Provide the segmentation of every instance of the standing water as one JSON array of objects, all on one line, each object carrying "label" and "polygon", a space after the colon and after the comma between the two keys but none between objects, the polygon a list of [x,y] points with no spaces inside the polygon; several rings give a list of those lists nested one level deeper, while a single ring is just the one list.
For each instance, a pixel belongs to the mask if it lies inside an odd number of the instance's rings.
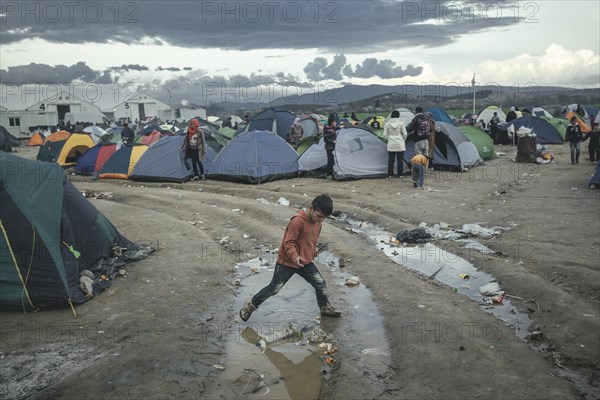
[{"label": "standing water", "polygon": [[[337,374],[337,355],[341,353],[359,361],[355,367],[360,369],[366,374],[385,374],[391,363],[389,347],[385,337],[382,319],[368,289],[361,284],[344,289],[344,302],[350,305],[351,310],[343,310],[343,319],[320,317],[314,289],[298,275],[294,275],[276,296],[270,298],[255,311],[247,322],[241,321],[237,313],[244,303],[271,281],[277,252],[264,247],[259,257],[237,264],[235,278],[240,288],[234,305],[235,323],[226,328],[226,358],[222,364],[214,367],[222,370],[220,382],[225,382],[217,388],[215,395],[224,398],[296,399],[319,398],[322,380]],[[328,291],[331,296],[333,286],[342,286],[351,275],[340,270],[338,258],[330,252],[324,252],[314,261],[320,269],[328,268],[333,276],[333,281],[328,281]],[[342,329],[344,342],[352,342],[353,348],[338,348],[338,339]],[[345,328],[349,323],[353,328],[348,332]]]}]

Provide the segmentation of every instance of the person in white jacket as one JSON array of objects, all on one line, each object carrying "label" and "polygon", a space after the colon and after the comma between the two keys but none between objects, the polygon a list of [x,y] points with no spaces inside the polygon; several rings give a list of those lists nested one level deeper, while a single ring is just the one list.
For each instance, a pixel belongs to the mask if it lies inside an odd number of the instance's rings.
[{"label": "person in white jacket", "polygon": [[397,165],[398,176],[403,175],[403,158],[405,150],[405,141],[407,137],[407,130],[400,118],[399,111],[395,110],[391,113],[391,117],[384,125],[383,135],[387,140],[388,164],[388,179],[393,178],[394,174],[394,168],[395,160],[397,160]]}]

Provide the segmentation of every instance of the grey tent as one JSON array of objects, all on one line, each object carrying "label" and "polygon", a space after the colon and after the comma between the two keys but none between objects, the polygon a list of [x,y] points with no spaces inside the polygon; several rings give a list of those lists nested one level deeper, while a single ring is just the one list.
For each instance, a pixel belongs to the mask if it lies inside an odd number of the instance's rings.
[{"label": "grey tent", "polygon": [[[478,164],[482,164],[483,162],[474,144],[461,132],[453,125],[442,122],[436,122],[435,147],[433,157],[431,163],[435,169],[458,171],[463,171]],[[408,167],[411,158],[415,155],[413,134],[408,136],[406,143],[406,150],[404,155],[405,167],[405,173],[408,172]]]},{"label": "grey tent", "polygon": [[[177,135],[173,136],[167,136],[154,143],[140,158],[134,167],[129,179],[140,181],[171,182],[175,182],[182,183],[190,179],[193,175],[191,161],[183,158],[183,153],[179,150],[185,139],[185,135]],[[207,151],[203,164],[205,166],[212,163],[217,154],[211,147],[207,146]]]},{"label": "grey tent", "polygon": [[470,168],[477,165],[483,164],[483,162],[476,147],[464,133],[463,133],[453,124],[442,122],[436,122],[436,133],[439,131],[445,133],[453,142],[457,149],[459,157],[459,162],[462,169]]},{"label": "grey tent", "polygon": [[208,178],[212,179],[246,183],[261,183],[275,180],[298,177],[298,154],[285,140],[271,132],[263,131],[249,131],[235,137],[218,153],[213,162],[205,164],[205,173]]},{"label": "grey tent", "polygon": [[[376,137],[370,130],[357,127],[343,128],[337,132],[336,147],[334,152],[335,162],[333,173],[335,180],[341,180],[387,177],[387,163],[388,157],[386,144]],[[324,172],[327,162],[323,139],[313,145],[306,150],[298,160],[300,174],[305,175],[318,175]]]}]

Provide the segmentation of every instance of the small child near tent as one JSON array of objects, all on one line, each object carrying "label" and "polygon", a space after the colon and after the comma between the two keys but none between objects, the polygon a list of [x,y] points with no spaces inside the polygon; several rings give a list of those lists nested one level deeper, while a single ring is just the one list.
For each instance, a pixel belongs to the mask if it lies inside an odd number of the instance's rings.
[{"label": "small child near tent", "polygon": [[426,155],[416,154],[411,160],[411,169],[412,181],[415,188],[420,189],[424,189],[425,170],[427,167],[428,162],[428,158]]}]

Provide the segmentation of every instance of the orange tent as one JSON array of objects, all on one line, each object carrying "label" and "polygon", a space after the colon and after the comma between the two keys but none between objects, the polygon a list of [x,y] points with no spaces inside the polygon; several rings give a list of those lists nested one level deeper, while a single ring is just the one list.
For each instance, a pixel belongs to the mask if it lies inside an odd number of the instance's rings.
[{"label": "orange tent", "polygon": [[570,122],[570,121],[572,117],[576,117],[577,119],[577,124],[580,128],[582,133],[588,133],[592,131],[591,127],[584,122],[579,115],[572,111],[570,111],[566,114],[565,118]]},{"label": "orange tent", "polygon": [[64,141],[68,139],[70,137],[71,133],[66,131],[58,131],[45,138],[43,144],[45,144],[48,142],[53,142]]},{"label": "orange tent", "polygon": [[42,145],[45,139],[45,137],[39,132],[35,132],[28,141],[27,146],[38,146]]}]

